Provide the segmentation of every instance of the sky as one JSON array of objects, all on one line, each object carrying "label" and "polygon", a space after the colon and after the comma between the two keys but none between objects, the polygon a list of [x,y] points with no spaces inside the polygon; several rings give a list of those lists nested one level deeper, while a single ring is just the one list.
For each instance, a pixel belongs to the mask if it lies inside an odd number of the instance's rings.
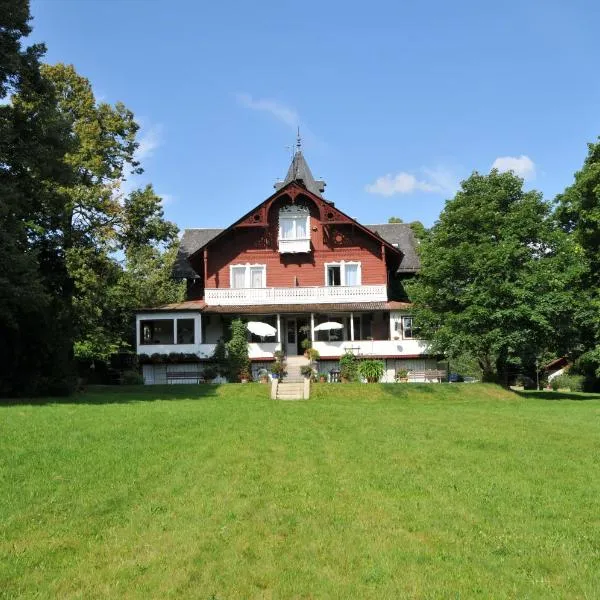
[{"label": "sky", "polygon": [[274,181],[285,178],[299,125],[303,151],[315,177],[326,179],[325,197],[351,216],[366,224],[386,222],[391,215],[430,226],[470,172],[512,169],[524,178],[528,189],[538,189],[550,200],[567,186],[584,161],[588,143],[600,136],[600,58],[597,41],[600,3],[595,0],[415,1],[287,1],[81,0],[32,0],[33,39],[47,44],[46,62],[71,64],[92,83],[98,101],[125,103],[141,125],[138,154],[146,173],[127,185],[152,184],[163,199],[166,216],[180,227],[225,227],[272,194]]}]

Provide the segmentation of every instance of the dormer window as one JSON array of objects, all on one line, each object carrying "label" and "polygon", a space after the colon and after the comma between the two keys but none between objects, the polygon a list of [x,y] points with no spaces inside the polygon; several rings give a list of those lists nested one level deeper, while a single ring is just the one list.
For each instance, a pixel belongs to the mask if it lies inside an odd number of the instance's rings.
[{"label": "dormer window", "polygon": [[303,253],[310,252],[310,214],[308,208],[300,206],[288,206],[281,208],[279,215],[279,236],[278,240],[280,253]]}]

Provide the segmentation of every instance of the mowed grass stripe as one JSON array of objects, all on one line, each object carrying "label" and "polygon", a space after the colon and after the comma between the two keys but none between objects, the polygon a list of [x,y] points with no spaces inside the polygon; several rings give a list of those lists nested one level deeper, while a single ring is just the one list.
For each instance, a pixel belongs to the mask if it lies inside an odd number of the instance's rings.
[{"label": "mowed grass stripe", "polygon": [[600,596],[600,397],[573,394],[573,399],[550,401],[557,395],[516,394],[489,385],[315,385],[309,402],[288,403],[269,401],[267,386],[253,385],[179,386],[90,391],[73,402],[6,406],[0,408],[0,519],[0,597],[49,598],[437,598],[458,597],[531,598],[543,597],[594,598]]}]

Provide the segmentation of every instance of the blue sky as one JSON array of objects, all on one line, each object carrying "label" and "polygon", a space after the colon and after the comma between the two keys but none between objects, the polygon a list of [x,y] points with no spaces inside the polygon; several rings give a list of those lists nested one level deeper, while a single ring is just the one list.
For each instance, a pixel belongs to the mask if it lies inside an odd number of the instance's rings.
[{"label": "blue sky", "polygon": [[305,155],[314,175],[327,180],[326,197],[363,223],[385,222],[391,215],[432,224],[460,181],[474,170],[487,171],[494,165],[514,169],[549,199],[570,183],[586,154],[586,143],[600,135],[600,88],[597,25],[600,20],[600,4],[594,0],[548,0],[381,2],[185,2],[181,0],[33,0],[33,38],[48,44],[47,62],[70,62],[91,81],[99,99],[109,102],[124,101],[142,125],[140,157],[146,172],[137,183],[151,182],[165,198],[165,213],[181,227],[224,227],[271,194],[273,182],[286,174],[297,123],[301,127]]}]

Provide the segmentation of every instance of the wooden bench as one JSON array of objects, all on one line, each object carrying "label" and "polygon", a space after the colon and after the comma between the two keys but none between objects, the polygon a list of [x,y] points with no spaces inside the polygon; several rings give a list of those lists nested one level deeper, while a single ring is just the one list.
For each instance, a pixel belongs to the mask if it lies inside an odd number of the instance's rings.
[{"label": "wooden bench", "polygon": [[426,370],[424,371],[410,371],[408,374],[408,379],[423,379],[427,382],[428,381],[434,380],[437,382],[441,382],[447,379],[447,372],[444,370]]},{"label": "wooden bench", "polygon": [[196,383],[204,382],[204,379],[201,373],[197,372],[188,372],[182,371],[180,372],[167,372],[167,383],[173,383],[177,381],[186,380],[195,380]]}]

